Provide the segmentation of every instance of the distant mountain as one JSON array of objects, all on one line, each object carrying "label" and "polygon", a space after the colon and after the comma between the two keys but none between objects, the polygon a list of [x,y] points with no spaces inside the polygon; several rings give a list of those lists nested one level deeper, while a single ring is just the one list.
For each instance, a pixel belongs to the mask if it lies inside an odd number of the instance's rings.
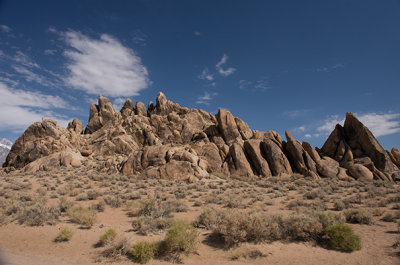
[{"label": "distant mountain", "polygon": [[3,138],[1,138],[0,141],[0,167],[2,166],[5,161],[7,156],[11,149],[12,144],[13,144],[10,140]]}]

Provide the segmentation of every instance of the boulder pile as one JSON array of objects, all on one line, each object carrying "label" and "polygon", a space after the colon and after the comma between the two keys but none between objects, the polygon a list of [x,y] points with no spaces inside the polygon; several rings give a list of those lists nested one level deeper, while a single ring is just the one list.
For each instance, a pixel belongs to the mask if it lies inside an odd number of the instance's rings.
[{"label": "boulder pile", "polygon": [[129,98],[118,113],[108,98],[100,96],[97,104],[92,104],[90,108],[89,120],[85,129],[80,120],[75,119],[69,123],[66,129],[59,126],[55,121],[43,118],[42,122],[33,123],[15,142],[3,166],[9,171],[18,170],[33,172],[40,170],[54,170],[60,167],[72,167],[91,166],[100,171],[112,171],[139,178],[158,178],[174,180],[191,180],[207,177],[211,174],[228,178],[233,176],[242,178],[276,176],[296,173],[314,178],[365,179],[378,179],[388,181],[400,181],[400,152],[394,147],[390,152],[383,149],[371,132],[351,113],[347,113],[344,126],[337,125],[321,149],[314,148],[307,142],[299,142],[286,130],[284,142],[277,132],[272,131],[264,132],[252,131],[245,122],[231,114],[228,110],[220,109],[215,116],[200,109],[189,109],[169,101],[161,91],[157,96],[156,103],[150,102],[147,107],[141,102],[134,104]]}]

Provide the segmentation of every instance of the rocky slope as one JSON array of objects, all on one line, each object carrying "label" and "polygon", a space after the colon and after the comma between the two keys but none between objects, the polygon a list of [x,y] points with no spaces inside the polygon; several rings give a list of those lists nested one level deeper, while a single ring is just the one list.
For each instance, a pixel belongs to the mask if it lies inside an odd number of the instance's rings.
[{"label": "rocky slope", "polygon": [[71,167],[85,166],[104,171],[119,171],[126,175],[142,178],[153,178],[191,180],[206,177],[211,174],[228,178],[233,176],[243,178],[273,176],[296,173],[315,178],[364,179],[379,179],[389,181],[400,181],[400,152],[394,147],[390,152],[384,150],[370,131],[351,113],[347,113],[344,126],[337,125],[321,149],[315,149],[306,142],[299,142],[287,131],[285,132],[286,142],[274,131],[263,132],[252,131],[246,123],[226,110],[220,109],[215,116],[202,110],[188,109],[170,101],[160,92],[157,97],[156,103],[150,102],[147,107],[141,102],[134,104],[129,98],[118,113],[107,98],[100,96],[97,105],[91,104],[88,124],[85,129],[80,120],[74,119],[66,129],[59,126],[54,120],[45,119],[30,126],[15,142],[4,164],[8,172],[15,169],[31,172],[39,170],[53,170],[62,166]]},{"label": "rocky slope", "polygon": [[12,144],[13,143],[9,140],[4,138],[1,138],[0,141],[0,165],[2,165],[5,161],[7,156],[10,151]]}]

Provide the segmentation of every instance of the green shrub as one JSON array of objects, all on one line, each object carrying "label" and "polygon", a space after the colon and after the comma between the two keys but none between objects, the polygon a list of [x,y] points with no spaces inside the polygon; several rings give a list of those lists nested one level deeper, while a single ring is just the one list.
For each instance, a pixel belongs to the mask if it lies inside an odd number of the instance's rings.
[{"label": "green shrub", "polygon": [[111,242],[116,238],[117,234],[117,233],[114,229],[110,228],[107,231],[100,236],[99,241],[101,245],[104,245]]},{"label": "green shrub", "polygon": [[68,217],[69,215],[71,221],[73,222],[81,225],[88,228],[91,228],[96,220],[96,212],[92,209],[85,208],[81,206],[77,206],[72,208],[68,211]]},{"label": "green shrub", "polygon": [[372,222],[372,215],[369,211],[359,208],[361,209],[353,209],[345,211],[345,213],[346,221],[350,223],[367,224],[371,224]]},{"label": "green shrub", "polygon": [[56,242],[64,242],[68,241],[72,238],[73,234],[73,231],[71,229],[67,228],[63,228],[54,240]]},{"label": "green shrub", "polygon": [[339,250],[348,251],[360,250],[361,248],[361,244],[360,237],[354,233],[351,227],[346,224],[340,223],[339,224],[335,224],[330,226],[326,228],[326,233],[329,239],[330,246],[335,249]]},{"label": "green shrub", "polygon": [[193,225],[186,221],[180,220],[174,220],[171,225],[166,234],[163,246],[163,251],[168,254],[178,254],[183,253],[187,255],[191,253],[195,252],[198,242],[199,233],[197,229]]},{"label": "green shrub", "polygon": [[159,247],[159,243],[155,242],[149,242],[144,241],[134,244],[129,252],[129,254],[133,261],[139,263],[144,264],[150,261],[156,255],[157,255]]}]

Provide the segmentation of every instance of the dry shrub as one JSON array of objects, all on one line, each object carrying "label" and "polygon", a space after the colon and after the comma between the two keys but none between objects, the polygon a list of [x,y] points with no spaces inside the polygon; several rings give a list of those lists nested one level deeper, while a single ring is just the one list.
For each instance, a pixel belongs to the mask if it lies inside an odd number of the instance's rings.
[{"label": "dry shrub", "polygon": [[129,251],[130,249],[130,245],[127,239],[123,237],[123,238],[118,239],[113,241],[109,243],[107,248],[102,253],[104,257],[113,258],[113,259],[117,259],[121,257],[126,255]]},{"label": "dry shrub", "polygon": [[68,217],[69,215],[71,221],[75,223],[79,224],[85,227],[90,228],[92,227],[96,220],[96,213],[93,209],[85,208],[81,206],[77,206],[72,208],[68,211]]},{"label": "dry shrub", "polygon": [[148,235],[146,234],[157,232],[161,230],[164,230],[169,227],[169,226],[171,222],[171,218],[169,217],[164,217],[154,218],[147,216],[142,216],[133,221],[132,222],[132,226],[133,230],[142,235]]},{"label": "dry shrub", "polygon": [[294,213],[288,217],[284,217],[279,215],[268,215],[264,213],[259,213],[234,210],[224,210],[211,207],[206,207],[198,219],[198,226],[203,226],[208,229],[213,231],[214,236],[220,237],[224,242],[226,247],[230,247],[243,242],[256,242],[280,240],[311,241],[318,241],[322,239],[325,233],[325,228],[331,225],[342,221],[341,216],[329,212],[307,211],[300,213]]},{"label": "dry shrub", "polygon": [[361,208],[357,208],[359,209],[351,209],[344,212],[346,219],[346,221],[350,223],[367,224],[372,224],[372,216],[371,212]]},{"label": "dry shrub", "polygon": [[17,221],[18,219],[19,224],[26,224],[32,226],[38,226],[46,224],[50,224],[53,225],[57,221],[60,214],[59,210],[55,208],[51,207],[47,207],[42,204],[38,203],[28,207],[23,208],[18,214]]}]

